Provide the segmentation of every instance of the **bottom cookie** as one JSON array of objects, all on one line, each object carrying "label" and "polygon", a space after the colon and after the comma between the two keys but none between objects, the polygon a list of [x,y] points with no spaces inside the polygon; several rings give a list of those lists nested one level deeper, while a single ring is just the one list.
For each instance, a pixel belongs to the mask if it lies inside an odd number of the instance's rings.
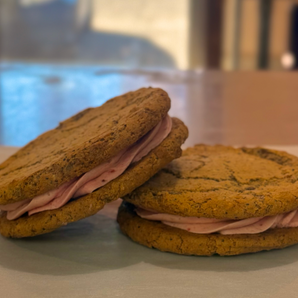
[{"label": "bottom cookie", "polygon": [[146,220],[138,216],[134,211],[134,205],[123,202],[119,209],[117,218],[121,231],[134,241],[145,246],[163,251],[187,255],[210,256],[216,254],[223,256],[236,255],[247,253],[252,253],[265,250],[280,249],[298,243],[298,228],[286,228],[272,229],[262,233],[256,234],[229,235],[213,234],[196,234],[192,233],[165,225],[160,222]]}]

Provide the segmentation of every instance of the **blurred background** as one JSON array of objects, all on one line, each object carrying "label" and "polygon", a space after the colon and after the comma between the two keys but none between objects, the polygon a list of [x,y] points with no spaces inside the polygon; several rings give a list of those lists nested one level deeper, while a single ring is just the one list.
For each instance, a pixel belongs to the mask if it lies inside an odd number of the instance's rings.
[{"label": "blurred background", "polygon": [[0,57],[2,61],[13,61],[57,63],[92,64],[125,67],[136,67],[184,69],[208,68],[230,70],[243,70],[266,69],[271,70],[294,69],[298,67],[298,0],[141,0],[0,0]]},{"label": "blurred background", "polygon": [[0,144],[22,146],[46,130],[56,127],[58,123],[85,108],[100,105],[110,98],[135,89],[151,86],[162,88],[168,92],[172,100],[171,115],[181,118],[189,126],[191,133],[186,145],[202,142],[232,144],[298,144],[298,103],[297,99],[298,87],[298,33],[298,0],[58,0],[0,0]]}]

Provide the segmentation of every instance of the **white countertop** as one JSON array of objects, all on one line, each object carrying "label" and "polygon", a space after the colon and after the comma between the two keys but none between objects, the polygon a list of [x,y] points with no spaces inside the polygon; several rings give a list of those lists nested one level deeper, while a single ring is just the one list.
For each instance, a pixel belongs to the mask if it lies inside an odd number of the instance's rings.
[{"label": "white countertop", "polygon": [[[165,253],[143,247],[133,242],[121,234],[114,219],[116,209],[112,205],[93,217],[71,224],[52,233],[30,239],[10,240],[0,237],[0,262],[1,298],[70,297],[128,297],[132,298],[181,297],[219,297],[223,298],[260,297],[264,298],[291,297],[297,297],[298,287],[298,245],[286,249],[232,257],[198,257],[182,256],[169,253]],[[5,158],[16,149],[0,146],[0,156],[1,160]],[[278,148],[298,155],[298,146]]]}]

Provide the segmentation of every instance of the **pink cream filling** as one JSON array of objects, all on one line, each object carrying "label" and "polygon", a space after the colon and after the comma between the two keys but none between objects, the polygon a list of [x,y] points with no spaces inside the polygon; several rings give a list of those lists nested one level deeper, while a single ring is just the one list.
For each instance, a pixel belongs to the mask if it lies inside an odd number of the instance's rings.
[{"label": "pink cream filling", "polygon": [[118,177],[127,169],[129,165],[140,160],[156,147],[167,137],[171,130],[172,126],[172,119],[167,115],[159,124],[143,137],[130,147],[121,151],[108,162],[100,165],[79,177],[75,178],[70,181],[63,184],[58,188],[33,198],[6,205],[0,205],[0,210],[7,212],[7,220],[13,220],[18,218],[27,212],[29,216],[42,211],[57,209],[63,206],[71,199],[86,195],[103,186]]},{"label": "pink cream filling", "polygon": [[269,229],[278,228],[283,228],[298,227],[298,210],[294,210],[289,212],[272,216],[251,218],[239,220],[213,219],[209,218],[185,217],[157,212],[147,210],[137,207],[135,210],[140,217],[148,220],[161,221],[163,224],[187,231],[192,233],[203,234],[209,234],[218,232],[218,233],[226,235],[239,234],[255,234],[263,232]]}]

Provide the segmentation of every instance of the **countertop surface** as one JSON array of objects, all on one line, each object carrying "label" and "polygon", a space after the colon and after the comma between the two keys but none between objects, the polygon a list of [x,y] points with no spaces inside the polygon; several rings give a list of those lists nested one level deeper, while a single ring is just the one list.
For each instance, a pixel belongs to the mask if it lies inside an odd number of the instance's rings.
[{"label": "countertop surface", "polygon": [[[168,297],[245,298],[279,298],[283,297],[296,298],[298,290],[298,244],[285,249],[231,257],[206,257],[184,256],[166,253],[144,247],[133,242],[121,233],[115,220],[119,201],[106,206],[102,211],[91,217],[66,226],[48,234],[27,239],[12,240],[0,237],[0,265],[1,297],[10,298],[95,297],[114,297],[145,298]],[[0,147],[0,159],[2,160],[15,151],[15,148],[6,148]],[[280,147],[276,148],[298,155],[298,146],[286,147]]]}]

